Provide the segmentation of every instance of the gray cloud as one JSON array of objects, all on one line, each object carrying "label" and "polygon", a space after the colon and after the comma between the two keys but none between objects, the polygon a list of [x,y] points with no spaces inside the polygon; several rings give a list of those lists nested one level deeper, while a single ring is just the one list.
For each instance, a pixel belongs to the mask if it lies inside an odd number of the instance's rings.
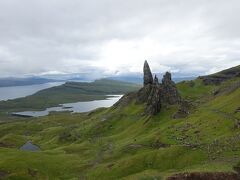
[{"label": "gray cloud", "polygon": [[115,0],[41,0],[36,1],[28,0],[1,0],[0,8],[0,76],[6,76],[53,73],[90,73],[94,76],[103,76],[115,74],[141,73],[143,61],[148,58],[155,73],[170,70],[181,75],[196,75],[216,72],[222,69],[240,64],[240,25],[239,21],[240,13],[240,0],[234,0],[153,0],[131,0],[127,1]]}]

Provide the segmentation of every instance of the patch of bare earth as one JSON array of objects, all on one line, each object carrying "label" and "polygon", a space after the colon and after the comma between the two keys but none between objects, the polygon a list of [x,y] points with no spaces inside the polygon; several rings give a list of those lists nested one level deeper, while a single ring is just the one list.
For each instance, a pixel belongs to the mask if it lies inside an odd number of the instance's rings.
[{"label": "patch of bare earth", "polygon": [[8,172],[1,170],[0,171],[0,179],[6,178],[9,174]]},{"label": "patch of bare earth", "polygon": [[205,172],[207,173],[199,172],[195,172],[191,173],[181,173],[175,174],[167,178],[167,180],[240,180],[240,178],[238,174],[229,172],[230,173],[224,172]]},{"label": "patch of bare earth", "polygon": [[13,148],[14,146],[13,145],[0,142],[0,147],[5,148]]}]

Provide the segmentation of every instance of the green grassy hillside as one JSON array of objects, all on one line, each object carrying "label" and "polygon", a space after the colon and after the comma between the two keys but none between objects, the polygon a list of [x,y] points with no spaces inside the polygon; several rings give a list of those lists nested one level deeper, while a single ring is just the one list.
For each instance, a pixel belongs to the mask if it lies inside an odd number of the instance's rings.
[{"label": "green grassy hillside", "polygon": [[121,94],[125,94],[125,93],[138,90],[141,86],[136,84],[119,81],[117,81],[106,79],[101,79],[90,83],[84,82],[68,82],[62,85],[42,90],[32,95],[22,98],[12,100],[4,101],[0,101],[0,112],[11,111],[20,111],[33,109],[37,110],[40,109],[44,109],[48,107],[56,106],[62,103],[68,103],[82,101],[99,100],[106,99],[106,95]]},{"label": "green grassy hillside", "polygon": [[[201,79],[178,83],[177,87],[182,97],[192,103],[192,108],[188,117],[180,119],[173,119],[173,115],[178,109],[177,105],[164,107],[158,115],[152,117],[143,115],[143,104],[136,104],[134,99],[127,104],[124,102],[107,109],[102,108],[90,113],[81,114],[55,113],[45,117],[25,119],[21,118],[13,123],[5,122],[0,125],[0,173],[3,179],[132,179],[164,179],[173,174],[181,172],[233,172],[233,166],[237,165],[240,160],[240,93],[239,76],[225,81],[218,85],[204,85]],[[29,139],[43,150],[39,152],[25,152],[17,149]]]}]

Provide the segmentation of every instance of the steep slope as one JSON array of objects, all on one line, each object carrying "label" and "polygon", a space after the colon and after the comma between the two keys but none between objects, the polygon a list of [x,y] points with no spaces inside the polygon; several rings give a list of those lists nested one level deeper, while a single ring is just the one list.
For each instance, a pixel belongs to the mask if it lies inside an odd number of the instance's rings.
[{"label": "steep slope", "polygon": [[[173,116],[179,108],[178,104],[162,106],[161,112],[154,116],[144,114],[144,103],[136,103],[135,97],[132,93],[123,97],[121,101],[111,108],[107,109],[99,109],[91,113],[77,114],[59,113],[36,119],[0,124],[0,171],[4,178],[47,179],[152,179],[164,179],[176,173],[187,172],[233,172],[233,168],[240,160],[240,129],[239,125],[240,117],[240,98],[239,77],[233,77],[217,85],[205,85],[202,79],[182,82],[176,85],[182,98],[191,104],[188,116],[184,118],[174,119]],[[16,149],[29,140],[41,148],[42,152],[24,152]]]},{"label": "steep slope", "polygon": [[239,66],[233,67],[211,75],[205,76],[200,77],[200,79],[203,79],[204,84],[213,84],[217,85],[227,80],[231,79],[235,77],[240,77],[240,64]]}]

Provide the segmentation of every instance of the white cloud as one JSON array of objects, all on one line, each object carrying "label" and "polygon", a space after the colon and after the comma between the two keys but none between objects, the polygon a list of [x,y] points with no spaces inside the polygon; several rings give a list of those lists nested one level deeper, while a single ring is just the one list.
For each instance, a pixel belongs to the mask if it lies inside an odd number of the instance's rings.
[{"label": "white cloud", "polygon": [[36,1],[28,0],[9,0],[0,2],[0,76],[32,74],[44,74],[53,72],[66,73],[88,73],[94,77],[119,74],[138,73],[142,71],[142,64],[145,59],[149,60],[151,67],[155,73],[167,71],[171,71],[181,75],[196,75],[210,73],[240,64],[240,25],[239,21],[240,13],[240,0],[202,0],[198,1],[186,0],[131,0],[127,1],[115,0],[40,0]]}]

